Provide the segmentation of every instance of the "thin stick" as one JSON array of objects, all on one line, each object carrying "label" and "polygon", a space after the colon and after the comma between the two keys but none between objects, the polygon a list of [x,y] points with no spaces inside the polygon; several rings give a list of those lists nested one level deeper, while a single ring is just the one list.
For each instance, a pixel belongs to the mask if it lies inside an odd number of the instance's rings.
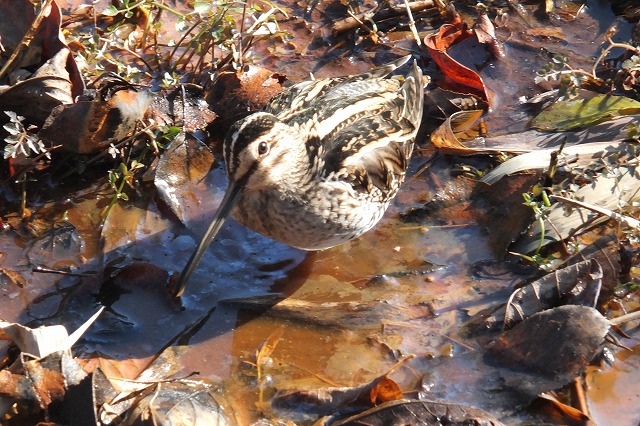
[{"label": "thin stick", "polygon": [[589,410],[585,395],[583,381],[581,377],[576,377],[574,380],[574,388],[576,393],[576,397],[578,405],[580,411],[588,417],[590,417]]},{"label": "thin stick", "polygon": [[[332,25],[332,36],[336,37],[345,32],[358,27],[362,21],[372,19],[378,21],[388,19],[406,14],[406,8],[401,6],[397,7],[390,7],[374,12],[371,11],[360,14],[355,18],[351,16],[334,22]],[[413,12],[419,12],[426,9],[433,8],[437,5],[433,0],[420,0],[408,3],[409,9]]]},{"label": "thin stick", "polygon": [[609,323],[613,326],[621,325],[621,324],[638,319],[640,319],[640,310],[639,310],[611,319],[609,319]]},{"label": "thin stick", "polygon": [[42,22],[50,13],[53,0],[45,0],[42,4],[40,11],[29,29],[22,39],[20,43],[4,66],[0,70],[0,80],[6,74],[10,73],[13,69],[19,65],[17,62],[22,58],[24,52],[29,46],[37,35],[40,26]]},{"label": "thin stick", "polygon": [[597,67],[600,63],[610,51],[611,49],[616,48],[620,48],[630,50],[636,54],[636,55],[640,55],[640,49],[634,47],[630,45],[622,43],[616,43],[612,41],[611,37],[607,37],[610,44],[600,55],[594,64],[592,71],[592,77],[597,78],[596,71],[597,73]]},{"label": "thin stick", "polygon": [[555,195],[551,195],[550,198],[556,199],[563,202],[576,206],[581,207],[611,218],[617,221],[622,225],[631,227],[636,229],[640,229],[640,221],[637,220],[629,216],[623,215],[618,213],[595,205],[589,204],[576,200],[560,196]]},{"label": "thin stick", "polygon": [[408,0],[404,0],[404,2],[409,20],[409,26],[417,44],[420,48],[422,44],[421,39],[417,30],[410,6]]}]

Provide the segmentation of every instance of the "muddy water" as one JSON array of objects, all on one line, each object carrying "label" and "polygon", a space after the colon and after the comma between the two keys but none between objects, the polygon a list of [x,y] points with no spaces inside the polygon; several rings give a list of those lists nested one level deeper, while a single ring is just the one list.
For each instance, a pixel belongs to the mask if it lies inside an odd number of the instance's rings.
[{"label": "muddy water", "polygon": [[[194,371],[227,387],[227,402],[242,425],[257,419],[258,384],[254,366],[256,352],[271,333],[283,327],[282,338],[264,366],[268,391],[285,388],[358,385],[381,374],[405,354],[416,354],[419,358],[446,357],[473,352],[477,343],[457,337],[460,324],[478,311],[505,300],[512,286],[523,278],[509,272],[478,274],[478,264],[500,260],[490,250],[486,233],[463,200],[450,200],[444,211],[418,221],[401,221],[403,215],[442,195],[443,186],[454,178],[446,166],[416,175],[432,152],[418,152],[412,161],[412,175],[379,225],[360,239],[329,250],[309,254],[274,242],[230,221],[206,253],[178,307],[166,294],[167,276],[181,270],[221,198],[226,179],[219,163],[197,190],[199,203],[185,226],[175,219],[150,186],[141,187],[135,202],[116,205],[102,226],[99,215],[111,196],[103,181],[69,193],[60,188],[60,196],[33,207],[43,227],[36,239],[28,229],[0,233],[1,267],[21,276],[25,282],[1,275],[0,312],[4,320],[36,324],[64,323],[71,330],[91,315],[100,302],[110,301],[110,307],[75,348],[76,354],[86,358],[121,360],[121,375],[133,378],[145,364],[176,339],[185,347],[175,369],[185,373]],[[527,114],[517,103],[518,96],[533,94],[534,72],[550,60],[546,49],[572,55],[575,67],[589,67],[612,17],[604,2],[590,2],[573,23],[562,28],[567,38],[529,46],[515,39],[507,45],[507,60],[484,65],[481,76],[497,96],[487,123],[493,133],[525,129]],[[299,80],[312,72],[318,76],[361,72],[387,55],[412,47],[409,38],[396,35],[391,49],[382,47],[367,54],[363,46],[352,52],[333,48],[327,36],[328,15],[313,11],[314,24],[303,23],[298,5],[286,6],[294,17],[282,25],[294,35],[286,51],[269,44],[255,48],[261,63]],[[638,424],[638,340],[625,341],[633,352],[617,351],[614,366],[588,370],[588,406],[598,424]],[[407,392],[418,390],[424,373],[417,364],[393,375]],[[57,268],[69,267],[85,276],[64,276],[31,271],[34,264]],[[125,270],[111,279],[112,270]]]}]

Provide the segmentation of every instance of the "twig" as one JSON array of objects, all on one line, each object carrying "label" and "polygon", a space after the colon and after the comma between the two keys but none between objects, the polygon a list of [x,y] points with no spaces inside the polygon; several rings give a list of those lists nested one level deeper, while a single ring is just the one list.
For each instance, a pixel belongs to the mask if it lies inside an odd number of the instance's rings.
[{"label": "twig", "polygon": [[[188,28],[178,42],[177,42],[166,61],[167,64],[170,63],[173,57],[176,53],[179,48],[183,46],[184,41],[196,28],[201,22],[202,24],[202,19],[197,19],[190,28]],[[171,72],[175,71],[180,61],[184,55],[184,52],[179,59],[175,61],[173,67],[171,68]]]},{"label": "twig", "polygon": [[96,275],[96,273],[75,273],[67,271],[55,269],[39,266],[35,266],[32,270],[32,272],[39,273],[46,273],[62,275],[68,276],[79,277],[92,277]]},{"label": "twig", "polygon": [[40,26],[44,18],[48,17],[50,13],[53,0],[45,0],[42,4],[40,11],[38,15],[27,32],[23,37],[20,43],[4,66],[0,70],[0,79],[12,71],[19,65],[17,62],[22,59],[24,51],[28,48],[36,36]]},{"label": "twig", "polygon": [[612,319],[609,319],[609,323],[614,326],[620,325],[626,322],[632,321],[638,319],[640,319],[640,309],[639,311],[635,311]]},{"label": "twig", "polygon": [[590,417],[588,404],[586,399],[582,377],[576,377],[574,380],[574,387],[579,410],[588,417]]},{"label": "twig", "polygon": [[[356,22],[360,25],[360,27],[368,31],[369,35],[373,38],[375,37],[374,41],[377,45],[377,35],[374,30],[373,30],[366,25],[361,19],[350,10],[347,11],[348,15],[357,21]],[[366,19],[372,22],[374,22],[369,18]]]},{"label": "twig", "polygon": [[[374,12],[371,11],[360,14],[356,16],[351,16],[334,22],[332,26],[332,36],[336,37],[343,33],[356,28],[365,20],[374,20],[378,21],[404,15],[406,15],[408,10],[415,13],[427,9],[436,7],[434,0],[420,0],[418,1],[410,2],[405,6],[393,6]],[[419,44],[419,37],[417,37],[418,42]]]},{"label": "twig", "polygon": [[408,0],[404,0],[404,2],[406,9],[407,15],[409,19],[409,26],[417,44],[419,48],[422,45],[421,40],[419,34],[415,25],[415,23]]},{"label": "twig", "polygon": [[640,221],[637,220],[629,216],[623,215],[610,210],[595,205],[589,204],[576,200],[556,195],[552,195],[549,197],[578,207],[582,207],[605,216],[607,216],[617,221],[622,225],[631,227],[636,229],[640,229]]},{"label": "twig", "polygon": [[622,43],[617,43],[613,42],[610,36],[606,39],[609,41],[610,45],[605,49],[603,51],[595,62],[593,67],[592,74],[595,79],[596,77],[597,67],[608,53],[609,53],[611,49],[616,48],[620,48],[632,51],[637,55],[640,56],[640,49],[634,47],[630,45]]}]

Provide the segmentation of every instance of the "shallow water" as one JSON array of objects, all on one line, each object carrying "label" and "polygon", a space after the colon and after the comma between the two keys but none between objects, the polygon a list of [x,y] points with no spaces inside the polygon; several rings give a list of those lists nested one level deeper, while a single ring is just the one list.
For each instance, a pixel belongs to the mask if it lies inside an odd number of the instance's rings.
[{"label": "shallow water", "polygon": [[[99,212],[111,199],[103,181],[70,192],[54,185],[55,196],[34,210],[45,229],[56,225],[37,239],[28,230],[0,232],[0,266],[22,276],[24,284],[1,274],[0,312],[4,320],[35,324],[63,324],[73,330],[94,312],[100,301],[114,301],[74,349],[76,356],[122,360],[122,374],[134,377],[145,364],[177,339],[184,347],[176,369],[187,374],[197,370],[200,376],[226,384],[228,402],[241,425],[257,419],[258,382],[250,365],[264,340],[281,326],[285,329],[264,370],[276,388],[359,385],[383,373],[403,355],[416,354],[420,361],[393,375],[407,393],[417,391],[428,367],[433,377],[445,380],[449,373],[425,361],[471,353],[481,343],[458,335],[460,324],[480,310],[505,301],[513,285],[525,278],[500,267],[499,256],[491,251],[488,233],[461,190],[458,200],[444,189],[451,183],[467,189],[475,182],[451,175],[452,164],[465,159],[440,160],[425,173],[416,174],[433,152],[418,150],[412,161],[410,176],[382,221],[363,237],[334,248],[311,254],[276,243],[229,220],[206,253],[185,292],[180,308],[169,297],[164,287],[170,274],[181,270],[220,201],[226,183],[222,166],[218,162],[204,181],[193,187],[195,203],[187,209],[186,226],[179,222],[149,184],[140,188],[135,202],[117,204],[101,227]],[[262,64],[298,80],[313,72],[317,77],[361,72],[388,55],[383,46],[374,54],[333,50],[326,35],[328,17],[314,10],[315,25],[302,25],[299,17],[282,24],[295,35],[287,55],[267,44],[255,48]],[[486,123],[492,133],[520,131],[526,127],[526,114],[516,98],[531,95],[534,72],[549,61],[548,52],[515,39],[507,45],[507,60],[483,67],[481,75],[497,97]],[[617,350],[614,366],[588,370],[588,405],[597,424],[607,424],[614,417],[619,425],[638,424],[638,340],[636,335],[624,342],[632,351]],[[590,64],[613,17],[604,2],[590,2],[577,21],[562,28],[567,39],[549,41],[545,48],[571,55],[578,67]],[[433,199],[444,199],[440,209],[413,222],[401,219]],[[69,267],[83,277],[32,272],[34,263],[53,268]],[[454,389],[438,394],[438,380],[430,388],[443,398],[474,405],[474,401],[458,400]],[[399,37],[394,53],[410,45],[406,38]],[[284,5],[297,12],[299,5]],[[121,269],[112,279],[111,271]]]}]

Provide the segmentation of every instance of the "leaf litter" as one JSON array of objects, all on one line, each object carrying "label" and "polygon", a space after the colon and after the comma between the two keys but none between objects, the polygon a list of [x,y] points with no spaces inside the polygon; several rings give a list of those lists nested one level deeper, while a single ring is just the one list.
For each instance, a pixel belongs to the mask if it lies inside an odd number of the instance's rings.
[{"label": "leaf litter", "polygon": [[[241,424],[270,419],[263,403],[317,393],[337,396],[320,414],[351,411],[364,394],[377,406],[345,420],[324,419],[332,425],[360,421],[383,424],[390,418],[436,422],[445,417],[462,424],[470,419],[487,425],[529,416],[522,410],[541,393],[570,383],[600,351],[611,324],[594,306],[609,314],[637,306],[633,282],[619,289],[617,246],[634,251],[634,231],[622,224],[616,229],[599,227],[575,241],[584,221],[571,225],[565,206],[545,202],[574,196],[619,214],[634,215],[634,160],[634,117],[604,121],[634,111],[600,95],[587,102],[564,100],[547,104],[555,96],[575,96],[581,83],[602,87],[604,70],[590,70],[595,42],[579,33],[599,10],[594,3],[585,12],[570,5],[544,10],[549,22],[539,21],[529,5],[510,2],[510,14],[481,13],[472,32],[462,22],[475,12],[452,15],[426,4],[389,6],[391,10],[412,10],[410,19],[398,14],[378,27],[379,15],[366,16],[345,6],[282,4],[280,10],[253,8],[234,36],[225,17],[209,8],[165,12],[178,22],[195,24],[184,36],[202,41],[193,29],[204,22],[198,14],[209,13],[220,26],[219,45],[205,39],[201,57],[186,44],[171,47],[167,57],[160,42],[154,59],[146,54],[149,16],[156,12],[154,2],[141,2],[133,7],[89,5],[105,47],[133,57],[144,72],[120,68],[113,56],[96,59],[93,70],[116,70],[132,82],[95,79],[92,88],[111,88],[77,100],[83,82],[62,40],[46,64],[35,63],[63,95],[38,116],[28,116],[16,135],[32,137],[30,125],[45,126],[29,146],[8,160],[2,174],[9,184],[0,193],[18,214],[1,216],[6,237],[29,242],[29,232],[40,234],[34,222],[49,215],[51,223],[69,218],[83,243],[70,251],[28,251],[2,240],[3,284],[8,282],[7,300],[24,300],[25,312],[45,322],[73,323],[93,302],[99,286],[109,309],[79,343],[80,353],[89,360],[70,382],[79,384],[91,373],[91,401],[85,400],[85,417],[106,424],[121,416],[126,421],[235,423],[222,406],[233,406]],[[285,79],[303,77],[300,54],[311,55],[318,64],[310,70],[337,75],[369,69],[372,57],[356,62],[347,52],[383,51],[383,47],[411,50],[427,62],[429,57],[412,45],[427,27],[433,31],[426,39],[441,78],[453,92],[432,97],[433,113],[446,123],[430,137],[440,145],[428,171],[409,180],[383,223],[363,238],[336,249],[307,256],[274,244],[232,224],[211,251],[199,276],[201,283],[176,306],[163,296],[170,273],[179,270],[193,243],[181,223],[195,229],[205,221],[224,185],[223,169],[215,162],[226,121],[256,109],[281,89]],[[537,120],[554,135],[530,129],[499,136],[502,130],[523,126],[532,104],[510,103],[514,91],[502,74],[530,48],[554,51],[537,80],[548,92]],[[109,179],[75,194],[60,208],[41,185],[26,179],[44,171],[55,180],[60,168],[78,184],[108,170]],[[10,384],[43,373],[52,380],[28,399],[44,410],[65,391],[56,360],[46,363],[46,371],[30,363],[25,376],[11,375]],[[506,153],[535,151],[542,147],[554,149],[509,160],[482,179],[494,185],[483,191],[461,191],[462,198],[451,197],[451,188],[471,186]],[[206,61],[216,70],[206,90],[177,85],[179,71],[201,72]],[[460,327],[467,314],[493,308],[492,324],[506,324],[502,333],[485,322],[481,331]],[[327,17],[359,17],[332,45]],[[141,83],[173,58],[182,58],[152,82],[168,91],[149,90]],[[240,375],[242,361],[257,348],[255,380]],[[527,207],[536,213],[512,218],[518,193],[530,193]],[[506,272],[492,276],[467,274],[482,261]],[[390,379],[380,373],[408,354],[417,355]],[[91,41],[79,39],[67,45],[93,61]],[[458,53],[476,53],[489,68],[455,61]],[[134,359],[154,359],[153,363],[135,362],[126,381],[112,374]],[[616,61],[617,75],[634,76],[630,56]],[[392,402],[370,396],[380,383],[389,384]],[[502,260],[508,249],[541,266]],[[95,362],[116,367],[109,375],[90,368]],[[185,379],[193,372],[176,373],[191,365],[206,379]],[[450,203],[425,207],[427,199],[445,199],[448,190]],[[20,82],[12,86],[11,98],[24,99]],[[580,250],[581,259],[565,260],[573,245]],[[549,168],[524,179],[512,173]],[[479,124],[474,121],[487,106],[491,97],[491,110]],[[346,379],[361,386],[325,386]],[[619,235],[621,240],[603,240],[597,232]],[[53,1],[51,23],[59,19],[60,9]],[[509,231],[494,225],[497,217],[509,222]],[[486,197],[507,187],[510,197]],[[568,158],[555,164],[550,158],[559,151]],[[487,243],[484,229],[502,235]],[[517,81],[528,88],[534,72]],[[75,154],[57,157],[59,146]],[[468,44],[473,33],[484,47]],[[565,246],[557,253],[551,243],[562,241]],[[575,146],[574,141],[610,143]],[[492,162],[472,158],[490,153]],[[250,56],[267,67],[253,68]],[[628,84],[619,87],[627,95],[633,93]],[[396,218],[402,213],[408,221],[401,226]],[[452,178],[453,162],[462,174]],[[515,181],[498,188],[498,179]],[[519,237],[531,222],[530,236]],[[288,34],[307,37],[302,44]],[[611,35],[595,35],[612,44]],[[28,84],[45,82],[36,75]],[[412,208],[428,213],[407,215]],[[452,30],[449,44],[440,44]],[[539,278],[531,284],[521,276]],[[229,93],[220,90],[240,84]],[[255,72],[257,80],[245,82]]]}]

